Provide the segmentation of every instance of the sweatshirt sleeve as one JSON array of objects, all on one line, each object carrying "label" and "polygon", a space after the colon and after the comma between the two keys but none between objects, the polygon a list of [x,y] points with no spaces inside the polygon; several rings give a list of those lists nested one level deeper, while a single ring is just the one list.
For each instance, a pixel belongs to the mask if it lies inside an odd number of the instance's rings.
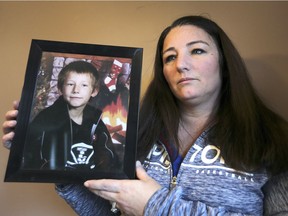
[{"label": "sweatshirt sleeve", "polygon": [[62,197],[79,216],[101,216],[105,215],[107,216],[111,215],[115,216],[118,214],[115,214],[110,211],[111,207],[111,204],[106,200],[98,196],[97,196],[88,190],[88,189],[81,185],[74,184],[70,184],[68,185],[56,185],[56,191],[60,197]]},{"label": "sweatshirt sleeve", "polygon": [[156,192],[150,199],[145,207],[144,216],[153,216],[164,215],[168,216],[177,215],[187,215],[194,216],[198,215],[221,216],[242,216],[246,214],[227,212],[224,207],[212,207],[198,201],[187,201],[182,199],[181,196],[182,192],[182,188],[179,186],[169,191],[168,189],[164,187]]},{"label": "sweatshirt sleeve", "polygon": [[263,190],[264,194],[264,215],[282,216],[287,215],[288,215],[288,172],[272,177],[265,185]]}]

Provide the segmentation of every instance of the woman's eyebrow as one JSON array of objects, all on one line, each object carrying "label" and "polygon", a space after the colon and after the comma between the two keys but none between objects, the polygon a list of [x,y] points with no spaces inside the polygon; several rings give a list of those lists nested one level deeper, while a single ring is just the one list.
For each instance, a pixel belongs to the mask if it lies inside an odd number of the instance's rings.
[{"label": "woman's eyebrow", "polygon": [[162,55],[166,53],[166,52],[173,51],[176,49],[173,47],[169,47],[169,48],[163,51],[162,54]]},{"label": "woman's eyebrow", "polygon": [[208,46],[209,46],[209,43],[205,42],[207,41],[200,40],[196,40],[198,41],[194,41],[187,43],[187,46],[189,46],[200,43],[205,44]]},{"label": "woman's eyebrow", "polygon": [[[200,40],[196,40],[198,41],[192,41],[186,44],[188,45],[185,46],[190,46],[200,43],[204,44],[208,46],[209,46],[209,43],[205,42],[207,41]],[[169,47],[169,48],[163,51],[162,55],[169,51],[173,51],[176,49],[173,47]]]}]

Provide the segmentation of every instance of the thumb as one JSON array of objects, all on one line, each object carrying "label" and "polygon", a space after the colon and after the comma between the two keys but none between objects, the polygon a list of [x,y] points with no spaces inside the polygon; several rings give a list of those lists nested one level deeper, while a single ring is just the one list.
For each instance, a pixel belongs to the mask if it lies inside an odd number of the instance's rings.
[{"label": "thumb", "polygon": [[141,164],[141,163],[140,161],[136,161],[136,174],[139,180],[148,180],[146,179],[150,178]]},{"label": "thumb", "polygon": [[17,100],[13,101],[13,108],[16,110],[18,110],[19,106],[19,102],[20,101]]}]

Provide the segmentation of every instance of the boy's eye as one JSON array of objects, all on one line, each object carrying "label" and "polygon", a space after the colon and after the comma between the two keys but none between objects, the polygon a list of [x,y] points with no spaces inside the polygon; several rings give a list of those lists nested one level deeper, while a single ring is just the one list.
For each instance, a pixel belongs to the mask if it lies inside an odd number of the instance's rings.
[{"label": "boy's eye", "polygon": [[194,49],[190,52],[193,54],[199,54],[197,55],[202,54],[206,52],[202,49]]}]

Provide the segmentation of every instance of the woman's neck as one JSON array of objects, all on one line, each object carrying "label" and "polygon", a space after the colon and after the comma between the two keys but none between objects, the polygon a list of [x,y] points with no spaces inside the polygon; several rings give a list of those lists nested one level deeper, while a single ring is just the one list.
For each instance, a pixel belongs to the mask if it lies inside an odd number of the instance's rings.
[{"label": "woman's neck", "polygon": [[203,109],[203,106],[201,109],[197,109],[194,107],[185,106],[181,106],[180,108],[181,114],[179,125],[178,134],[180,147],[179,145],[179,153],[183,156],[185,156],[188,151],[194,143],[196,140],[209,125],[213,118],[213,116],[214,112],[210,109]]}]

